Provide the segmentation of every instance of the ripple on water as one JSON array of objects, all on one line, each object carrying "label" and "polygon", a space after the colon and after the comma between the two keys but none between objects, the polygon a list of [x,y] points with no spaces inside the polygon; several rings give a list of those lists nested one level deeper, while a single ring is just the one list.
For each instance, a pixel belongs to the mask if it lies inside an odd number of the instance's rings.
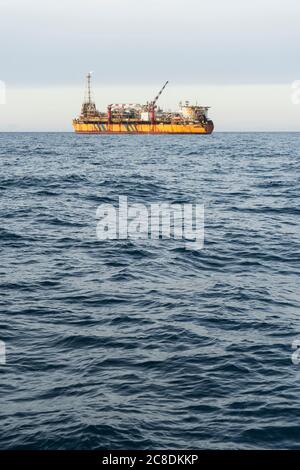
[{"label": "ripple on water", "polygon": [[[0,134],[1,197],[0,338],[7,345],[7,365],[0,368],[3,404],[0,413],[3,431],[0,441],[2,449],[193,448],[298,448],[300,435],[296,423],[299,413],[299,368],[291,363],[291,344],[299,335],[299,296],[297,287],[299,271],[299,134],[216,134],[208,138],[161,136],[79,136],[71,134]],[[129,203],[174,202],[205,202],[205,248],[201,251],[187,250],[181,240],[127,240],[100,242],[96,239],[96,210],[99,203],[118,204],[118,195],[128,195]]]}]

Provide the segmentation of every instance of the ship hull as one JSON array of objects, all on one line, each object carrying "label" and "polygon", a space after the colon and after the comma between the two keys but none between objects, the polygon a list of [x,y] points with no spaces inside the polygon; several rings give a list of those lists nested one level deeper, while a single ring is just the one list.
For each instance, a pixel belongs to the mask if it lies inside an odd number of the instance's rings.
[{"label": "ship hull", "polygon": [[74,131],[79,134],[182,134],[200,134],[204,135],[211,134],[214,128],[212,121],[208,121],[205,125],[195,124],[174,124],[158,123],[154,124],[146,123],[112,123],[110,124],[102,122],[86,122],[74,119],[73,124]]}]

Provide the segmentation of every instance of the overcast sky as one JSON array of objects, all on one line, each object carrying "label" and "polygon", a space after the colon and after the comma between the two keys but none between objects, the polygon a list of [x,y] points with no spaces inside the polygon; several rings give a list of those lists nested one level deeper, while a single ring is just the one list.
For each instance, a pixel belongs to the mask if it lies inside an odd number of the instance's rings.
[{"label": "overcast sky", "polygon": [[[220,130],[243,130],[245,126],[254,130],[255,114],[260,113],[258,130],[279,130],[273,123],[272,99],[278,100],[277,110],[285,115],[284,129],[300,130],[300,106],[291,105],[289,96],[291,83],[300,78],[300,0],[204,0],[51,0],[0,0],[0,34],[1,48],[0,79],[6,83],[7,105],[0,105],[0,130],[26,130],[41,129],[35,120],[41,112],[42,129],[48,130],[69,130],[69,122],[80,106],[83,78],[87,71],[93,71],[96,103],[103,107],[110,101],[125,101],[149,100],[165,80],[170,80],[170,86],[165,92],[166,105],[174,107],[180,99],[196,99],[204,104],[212,104],[218,120]],[[31,106],[26,124],[18,117],[17,108]],[[54,121],[62,107],[61,115],[69,117],[68,122]],[[243,96],[242,108],[236,101]],[[229,96],[233,106],[228,103]]]}]

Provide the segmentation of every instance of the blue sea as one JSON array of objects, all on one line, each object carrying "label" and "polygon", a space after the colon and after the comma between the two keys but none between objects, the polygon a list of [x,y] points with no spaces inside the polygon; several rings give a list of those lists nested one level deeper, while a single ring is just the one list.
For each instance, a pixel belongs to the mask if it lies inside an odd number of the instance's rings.
[{"label": "blue sea", "polygon": [[[0,254],[0,339],[6,347],[6,363],[0,364],[0,449],[300,449],[300,364],[292,360],[294,342],[300,340],[299,249],[300,133],[216,133],[210,136],[87,136],[68,133],[1,133],[0,138]],[[184,240],[117,240],[99,241],[96,236],[96,208],[103,203],[117,205],[119,195],[128,196],[128,203],[199,203],[205,205],[205,242],[203,250],[186,250]]]}]

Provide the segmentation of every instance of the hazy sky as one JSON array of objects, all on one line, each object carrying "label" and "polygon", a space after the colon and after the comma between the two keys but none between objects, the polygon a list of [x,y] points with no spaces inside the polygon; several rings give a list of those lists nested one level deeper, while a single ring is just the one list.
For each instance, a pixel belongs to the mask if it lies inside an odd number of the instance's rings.
[{"label": "hazy sky", "polygon": [[[300,105],[291,105],[291,82],[300,79],[300,0],[214,0],[210,2],[199,0],[52,0],[0,0],[0,28],[1,56],[0,79],[6,83],[6,105],[0,105],[0,130],[70,130],[70,119],[78,112],[83,94],[83,78],[87,71],[94,71],[95,96],[98,107],[103,108],[108,102],[150,100],[166,79],[171,81],[163,96],[161,103],[173,108],[180,100],[191,99],[214,106],[211,112],[220,130],[287,130],[300,130]],[[274,119],[274,112],[281,116],[281,121]]]}]

